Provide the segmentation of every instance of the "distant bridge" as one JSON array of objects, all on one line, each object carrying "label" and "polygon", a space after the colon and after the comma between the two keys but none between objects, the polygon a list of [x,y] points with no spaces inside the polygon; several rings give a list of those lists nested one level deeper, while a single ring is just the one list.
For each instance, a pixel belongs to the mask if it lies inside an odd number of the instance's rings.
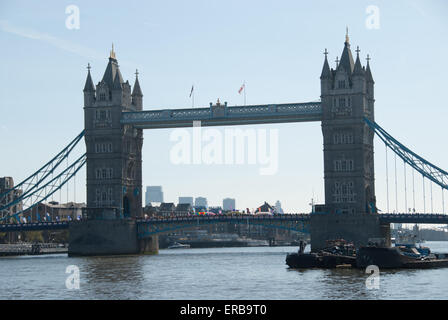
[{"label": "distant bridge", "polygon": [[[240,215],[223,215],[207,216],[190,215],[171,217],[147,218],[149,219],[137,218],[136,222],[138,226],[138,237],[143,238],[151,236],[199,226],[209,225],[221,223],[242,224],[249,224],[252,226],[262,226],[268,228],[296,231],[305,233],[309,232],[308,225],[312,214],[285,214],[263,215],[242,214]],[[399,213],[386,213],[378,215],[381,224],[397,223],[418,224],[448,224],[448,215],[444,214]],[[77,223],[77,221],[61,221],[57,222],[41,222],[0,224],[0,232],[16,232],[31,231],[54,230],[61,230],[68,229],[70,223]],[[323,213],[314,213],[317,214],[325,214]]]}]

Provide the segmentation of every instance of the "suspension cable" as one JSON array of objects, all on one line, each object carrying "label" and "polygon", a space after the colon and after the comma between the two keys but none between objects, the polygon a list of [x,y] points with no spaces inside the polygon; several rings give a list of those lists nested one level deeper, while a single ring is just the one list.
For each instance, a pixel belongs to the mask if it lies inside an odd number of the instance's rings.
[{"label": "suspension cable", "polygon": [[413,192],[413,211],[415,214],[416,209],[415,211],[416,204],[415,206],[415,180],[414,178],[415,174],[415,170],[412,170],[412,176]]},{"label": "suspension cable", "polygon": [[430,186],[431,202],[431,213],[434,213],[433,206],[433,198],[432,187],[432,183],[430,180]]},{"label": "suspension cable", "polygon": [[404,181],[405,189],[404,187],[405,193],[405,212],[408,212],[407,197],[407,188],[406,171],[406,163],[407,162],[403,161],[404,173]]},{"label": "suspension cable", "polygon": [[386,180],[387,196],[387,212],[390,213],[389,206],[389,191],[388,174],[388,148],[386,144],[385,143],[386,155]]},{"label": "suspension cable", "polygon": [[426,213],[426,205],[425,190],[425,178],[422,174],[423,193],[423,197],[424,211],[423,213]]},{"label": "suspension cable", "polygon": [[396,206],[396,213],[398,213],[398,189],[397,184],[398,186],[397,181],[397,174],[396,157],[396,153],[395,156],[395,185],[395,196],[396,200],[395,198]]},{"label": "suspension cable", "polygon": [[74,189],[74,203],[76,203],[76,176],[73,177]]},{"label": "suspension cable", "polygon": [[445,210],[444,195],[444,190],[445,189],[441,188],[442,192],[442,206],[443,214],[445,214]]},{"label": "suspension cable", "polygon": [[[68,204],[69,200],[68,202],[69,196],[69,183],[67,183],[67,189],[66,187],[67,195],[67,199],[66,203]],[[66,166],[68,169],[69,163],[68,158],[67,156]]]}]

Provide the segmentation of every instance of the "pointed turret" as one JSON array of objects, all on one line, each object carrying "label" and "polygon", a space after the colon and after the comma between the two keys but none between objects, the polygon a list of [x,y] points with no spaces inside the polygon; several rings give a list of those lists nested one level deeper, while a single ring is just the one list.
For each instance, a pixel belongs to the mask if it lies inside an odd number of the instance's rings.
[{"label": "pointed turret", "polygon": [[138,96],[142,97],[143,95],[140,86],[138,78],[138,70],[136,70],[136,77],[132,93],[132,96]]},{"label": "pointed turret", "polygon": [[116,73],[115,78],[113,84],[113,90],[122,90],[122,81],[121,81],[119,76],[118,73]]},{"label": "pointed turret", "polygon": [[370,59],[369,55],[367,55],[367,59],[366,76],[366,81],[369,83],[374,83],[374,82],[370,68],[370,67],[369,63]]},{"label": "pointed turret", "polygon": [[138,78],[138,70],[136,70],[136,77],[132,93],[132,103],[136,108],[138,110],[142,110],[142,96],[143,98],[142,90],[141,90]]},{"label": "pointed turret", "polygon": [[90,72],[90,64],[87,65],[88,73],[84,88],[83,90],[84,94],[84,106],[86,107],[92,107],[95,101],[95,86],[94,86]]},{"label": "pointed turret", "polygon": [[358,47],[356,51],[357,52],[357,56],[353,72],[353,76],[358,75],[364,75],[364,71],[362,66],[360,62],[359,53],[360,52],[359,47]]},{"label": "pointed turret", "polygon": [[83,91],[86,92],[93,92],[95,91],[95,87],[92,80],[90,72],[90,64],[88,64],[88,73],[84,89]]},{"label": "pointed turret", "polygon": [[322,72],[320,78],[321,79],[331,79],[331,73],[328,62],[327,57],[327,55],[328,53],[326,48],[324,54],[325,54],[325,58],[324,63],[322,70]]},{"label": "pointed turret", "polygon": [[114,50],[112,45],[112,49],[110,53],[109,61],[107,66],[103,77],[102,82],[106,83],[109,87],[109,88],[113,88],[114,82],[116,75],[118,75],[120,83],[124,82],[120,71]]},{"label": "pointed turret", "polygon": [[344,47],[343,52],[341,56],[341,58],[339,62],[338,69],[344,68],[347,73],[351,74],[353,71],[354,67],[354,63],[352,55],[350,48],[349,38],[348,33],[348,29],[347,29],[345,42],[344,43]]}]

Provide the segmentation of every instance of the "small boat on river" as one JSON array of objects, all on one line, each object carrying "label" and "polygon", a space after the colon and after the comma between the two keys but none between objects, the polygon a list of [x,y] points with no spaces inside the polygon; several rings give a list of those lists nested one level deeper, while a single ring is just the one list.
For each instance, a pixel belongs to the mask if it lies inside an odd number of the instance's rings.
[{"label": "small boat on river", "polygon": [[181,249],[190,248],[190,245],[188,244],[183,244],[176,242],[171,245],[167,247],[169,248],[167,249]]}]

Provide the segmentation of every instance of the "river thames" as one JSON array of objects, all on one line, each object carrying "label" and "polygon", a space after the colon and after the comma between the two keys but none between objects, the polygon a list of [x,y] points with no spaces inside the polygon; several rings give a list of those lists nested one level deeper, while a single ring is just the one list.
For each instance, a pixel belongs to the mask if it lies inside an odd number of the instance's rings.
[{"label": "river thames", "polygon": [[[186,299],[196,300],[209,299],[215,300],[234,299],[416,299],[448,299],[448,269],[412,270],[380,270],[379,289],[367,289],[366,280],[369,276],[364,270],[348,269],[320,270],[322,269],[296,270],[289,269],[285,263],[286,253],[296,251],[297,247],[245,247],[240,248],[189,249],[161,250],[158,255],[152,256],[91,257],[69,258],[66,254],[39,256],[5,257],[0,259],[0,299]],[[70,264],[79,267],[80,284],[79,289],[66,289],[66,279],[71,275],[65,271]],[[436,252],[448,252],[448,242],[428,242],[424,244]]]}]

